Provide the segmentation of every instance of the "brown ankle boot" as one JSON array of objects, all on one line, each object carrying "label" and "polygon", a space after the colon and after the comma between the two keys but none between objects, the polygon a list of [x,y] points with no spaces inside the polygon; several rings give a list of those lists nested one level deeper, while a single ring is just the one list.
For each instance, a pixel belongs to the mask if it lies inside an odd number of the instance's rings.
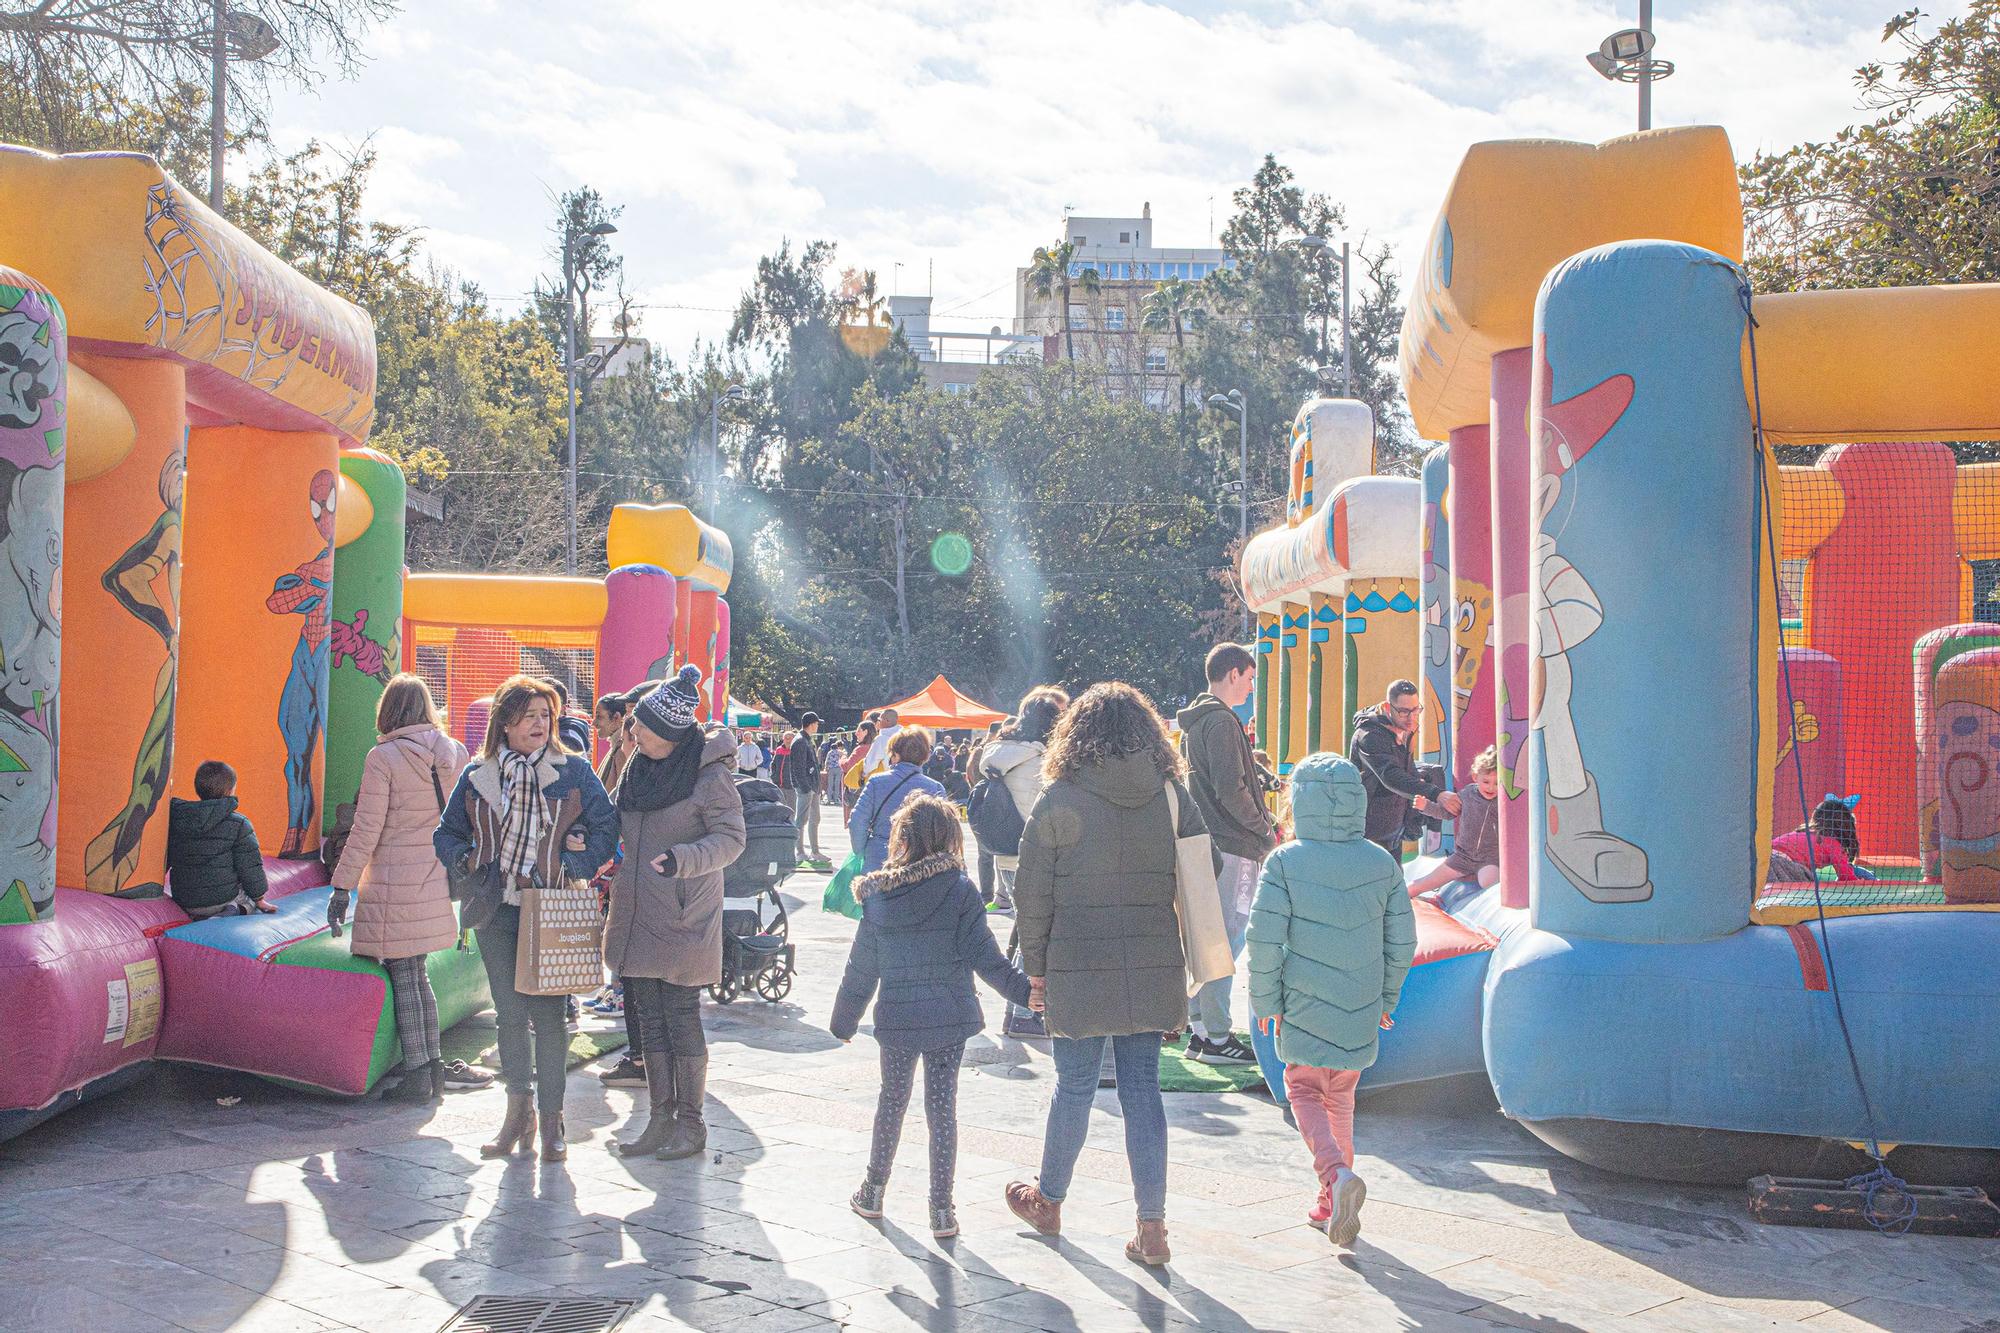
[{"label": "brown ankle boot", "polygon": [[1037,1187],[1021,1182],[1012,1182],[1005,1188],[1005,1199],[1011,1211],[1039,1233],[1048,1236],[1059,1236],[1061,1229],[1061,1203],[1045,1197]]},{"label": "brown ankle boot", "polygon": [[544,1163],[561,1163],[566,1161],[567,1153],[564,1118],[561,1111],[551,1113],[543,1113],[540,1122],[540,1160]]},{"label": "brown ankle boot", "polygon": [[1137,1226],[1137,1235],[1125,1248],[1126,1256],[1135,1262],[1150,1266],[1163,1266],[1171,1260],[1165,1221],[1157,1219],[1139,1219]]},{"label": "brown ankle boot", "polygon": [[488,1159],[511,1155],[516,1152],[528,1150],[535,1131],[536,1117],[532,1093],[510,1093],[508,1097],[507,1112],[499,1133],[494,1141],[481,1146],[480,1156]]}]

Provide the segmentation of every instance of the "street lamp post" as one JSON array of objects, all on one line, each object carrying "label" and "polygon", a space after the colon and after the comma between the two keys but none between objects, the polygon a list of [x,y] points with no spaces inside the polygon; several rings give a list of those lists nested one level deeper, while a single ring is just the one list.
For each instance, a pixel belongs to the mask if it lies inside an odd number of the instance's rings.
[{"label": "street lamp post", "polygon": [[720,477],[722,466],[719,444],[719,407],[724,400],[734,403],[746,402],[750,396],[749,391],[741,383],[729,385],[723,392],[711,395],[711,442],[708,494],[706,498],[707,520],[713,527],[716,522],[719,503]]},{"label": "street lamp post", "polygon": [[[1234,416],[1239,424],[1239,560],[1243,548],[1247,547],[1248,519],[1248,489],[1247,410],[1244,395],[1240,389],[1232,389],[1226,394],[1211,394],[1207,400],[1208,407]],[[1246,638],[1250,630],[1250,613],[1246,598],[1243,613],[1243,628]]]},{"label": "street lamp post", "polygon": [[276,51],[280,44],[276,31],[264,20],[247,12],[227,10],[225,0],[213,0],[211,30],[211,100],[209,205],[218,212],[222,210],[226,137],[227,61],[232,60],[260,60]]},{"label": "street lamp post", "polygon": [[603,236],[615,233],[617,229],[611,222],[602,222],[577,230],[565,218],[562,250],[564,289],[563,321],[567,427],[566,438],[566,574],[576,574],[578,554],[578,491],[576,429],[577,400],[575,334],[575,243],[578,236]]},{"label": "street lamp post", "polygon": [[[1353,393],[1350,302],[1351,289],[1350,276],[1350,243],[1343,240],[1338,261],[1341,277],[1341,293],[1343,396],[1352,399]],[[1323,235],[1311,235],[1299,239],[1296,243],[1304,249],[1330,255],[1331,241]],[[1327,314],[1322,310],[1322,347],[1328,343]]]},{"label": "street lamp post", "polygon": [[1652,89],[1654,81],[1670,77],[1675,71],[1674,62],[1654,58],[1655,36],[1652,30],[1652,0],[1639,0],[1638,27],[1616,31],[1601,42],[1599,50],[1587,54],[1586,61],[1606,80],[1636,84],[1638,96],[1638,130],[1645,131],[1652,127]]}]

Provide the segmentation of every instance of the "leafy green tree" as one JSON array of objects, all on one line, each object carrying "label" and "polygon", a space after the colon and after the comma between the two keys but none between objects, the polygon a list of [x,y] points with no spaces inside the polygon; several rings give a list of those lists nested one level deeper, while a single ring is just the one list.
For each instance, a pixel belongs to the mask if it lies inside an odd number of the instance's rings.
[{"label": "leafy green tree", "polygon": [[1964,14],[1924,34],[1918,9],[1902,10],[1886,23],[1882,37],[1897,57],[1861,66],[1855,79],[1865,106],[1882,113],[1871,122],[1842,129],[1830,140],[1804,143],[1778,153],[1759,153],[1741,167],[1752,276],[1758,288],[1766,291],[1992,281],[2000,278],[2000,0],[1971,0]]},{"label": "leafy green tree", "polygon": [[[115,147],[156,153],[184,182],[206,175],[209,159],[207,121],[216,7],[212,0],[0,0],[0,131],[7,139],[65,153]],[[398,11],[396,0],[231,0],[230,10],[266,25],[277,45],[260,60],[232,60],[226,64],[227,96],[237,140],[263,141],[268,91],[277,80],[314,88],[331,72],[346,78],[363,63],[362,40],[370,28]]]},{"label": "leafy green tree", "polygon": [[[1249,184],[1234,193],[1235,210],[1220,239],[1230,264],[1199,282],[1206,315],[1194,326],[1183,369],[1205,394],[1242,390],[1249,420],[1249,484],[1253,531],[1281,513],[1289,478],[1290,425],[1301,401],[1326,386],[1337,392],[1342,381],[1339,333],[1340,279],[1338,251],[1300,244],[1307,237],[1333,237],[1345,227],[1345,211],[1325,196],[1305,193],[1287,167],[1267,155]],[[1395,367],[1404,310],[1389,249],[1362,246],[1354,255],[1352,330],[1354,391],[1376,414],[1378,471],[1413,474],[1418,454]],[[1210,481],[1219,486],[1237,476],[1237,423],[1210,414],[1207,430]],[[1233,580],[1226,597],[1240,610]]]}]

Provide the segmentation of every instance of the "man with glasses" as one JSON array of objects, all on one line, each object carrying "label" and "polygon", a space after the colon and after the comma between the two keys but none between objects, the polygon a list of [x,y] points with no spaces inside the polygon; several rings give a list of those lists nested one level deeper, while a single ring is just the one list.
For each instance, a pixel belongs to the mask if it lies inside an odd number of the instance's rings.
[{"label": "man with glasses", "polygon": [[1406,678],[1391,682],[1384,703],[1357,713],[1349,755],[1360,769],[1368,801],[1364,836],[1401,860],[1402,845],[1418,814],[1456,818],[1461,808],[1459,797],[1444,787],[1442,769],[1415,763],[1412,741],[1422,712],[1417,686]]}]

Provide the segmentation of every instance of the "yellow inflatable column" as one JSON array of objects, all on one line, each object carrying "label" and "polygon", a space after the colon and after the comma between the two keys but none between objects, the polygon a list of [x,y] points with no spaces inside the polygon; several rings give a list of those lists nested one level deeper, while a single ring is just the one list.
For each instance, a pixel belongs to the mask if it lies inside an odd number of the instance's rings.
[{"label": "yellow inflatable column", "polygon": [[1315,751],[1342,752],[1347,724],[1345,688],[1345,640],[1342,599],[1338,594],[1313,592],[1309,603],[1312,666],[1311,679],[1311,748]]},{"label": "yellow inflatable column", "polygon": [[164,883],[169,780],[174,738],[176,669],[181,622],[182,503],[187,441],[185,370],[169,360],[79,355],[76,361],[115,395],[132,416],[136,432],[130,452],[107,471],[86,480],[70,479],[65,501],[65,558],[62,571],[65,693],[72,704],[62,716],[57,883],[107,894]]},{"label": "yellow inflatable column", "polygon": [[1256,747],[1270,753],[1274,751],[1277,732],[1279,685],[1276,655],[1281,631],[1279,614],[1264,610],[1257,615],[1256,668],[1254,699],[1254,735]]},{"label": "yellow inflatable column", "polygon": [[1286,603],[1281,612],[1281,706],[1280,749],[1273,754],[1279,775],[1286,774],[1312,750],[1308,723],[1309,689],[1313,678],[1310,645],[1309,607],[1302,603]]}]

